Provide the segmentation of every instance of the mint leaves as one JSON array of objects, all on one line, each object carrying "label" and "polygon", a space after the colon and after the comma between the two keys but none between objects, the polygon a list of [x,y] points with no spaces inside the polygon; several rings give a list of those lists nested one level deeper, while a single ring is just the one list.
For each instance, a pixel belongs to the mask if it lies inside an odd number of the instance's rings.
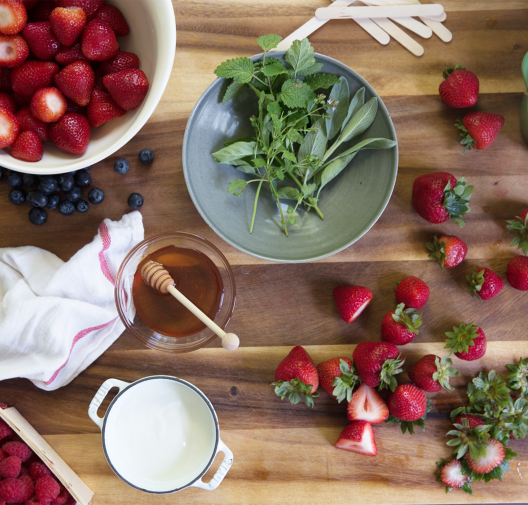
[{"label": "mint leaves", "polygon": [[[212,154],[215,162],[232,165],[248,179],[235,179],[230,182],[227,192],[239,198],[250,183],[257,183],[250,234],[253,230],[258,202],[263,184],[267,185],[280,213],[283,230],[288,237],[288,227],[296,224],[296,212],[301,205],[309,212],[312,208],[322,220],[324,216],[318,204],[322,188],[338,176],[362,149],[391,149],[397,142],[387,139],[371,138],[351,146],[344,145],[365,131],[373,122],[377,113],[377,99],[373,97],[365,103],[365,89],[361,88],[351,95],[348,82],[344,77],[322,72],[323,64],[316,61],[314,50],[308,40],[295,41],[285,54],[284,61],[269,56],[268,52],[276,47],[282,39],[279,35],[270,34],[259,37],[257,41],[265,53],[260,61],[253,62],[250,58],[242,57],[227,60],[216,68],[215,74],[230,81],[221,103],[234,99],[244,90],[251,89],[258,99],[258,114],[249,118],[254,130],[254,137],[227,141],[222,149]],[[287,205],[280,203],[285,200]]]}]

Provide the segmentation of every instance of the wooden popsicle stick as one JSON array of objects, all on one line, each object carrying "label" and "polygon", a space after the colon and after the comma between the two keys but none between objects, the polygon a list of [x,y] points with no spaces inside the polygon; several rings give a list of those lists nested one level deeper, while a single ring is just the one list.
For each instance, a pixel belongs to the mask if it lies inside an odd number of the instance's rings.
[{"label": "wooden popsicle stick", "polygon": [[425,18],[420,18],[442,41],[446,43],[451,41],[453,37],[452,33],[445,27],[442,23]]},{"label": "wooden popsicle stick", "polygon": [[320,8],[316,10],[316,17],[321,20],[338,19],[345,19],[393,17],[420,16],[426,17],[433,16],[440,16],[444,11],[443,6],[439,4],[430,4],[424,5],[415,5],[376,6],[342,7],[337,7],[333,6],[324,8]]},{"label": "wooden popsicle stick", "polygon": [[446,21],[447,16],[445,12],[443,14],[436,16],[419,16],[421,17],[429,19],[440,22]]},{"label": "wooden popsicle stick", "polygon": [[382,29],[375,23],[371,19],[365,18],[367,19],[354,19],[355,22],[360,26],[376,40],[383,45],[387,45],[390,41],[390,37],[388,33]]},{"label": "wooden popsicle stick", "polygon": [[433,32],[431,28],[420,22],[411,17],[403,17],[399,18],[395,17],[390,19],[403,26],[409,30],[412,31],[423,38],[430,38]]},{"label": "wooden popsicle stick", "polygon": [[422,56],[424,53],[424,48],[407,34],[387,18],[372,18],[373,21],[413,54],[416,56]]},{"label": "wooden popsicle stick", "polygon": [[[396,5],[420,5],[419,0],[360,0],[365,4],[373,6]],[[426,17],[429,19],[433,19],[436,21],[442,22],[446,20],[446,15],[445,10],[442,15],[436,16],[429,16],[431,17],[423,16],[419,17]]]}]

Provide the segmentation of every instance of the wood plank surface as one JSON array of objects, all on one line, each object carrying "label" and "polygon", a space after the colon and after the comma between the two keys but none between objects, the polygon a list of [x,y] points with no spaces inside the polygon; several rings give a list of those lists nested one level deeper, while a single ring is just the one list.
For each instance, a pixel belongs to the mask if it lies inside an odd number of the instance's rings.
[{"label": "wood plank surface", "polygon": [[[0,382],[0,401],[16,407],[96,494],[93,505],[119,505],[127,503],[279,504],[480,503],[526,503],[528,494],[528,441],[514,441],[510,446],[520,454],[503,483],[476,484],[474,498],[457,491],[447,494],[434,478],[435,461],[449,453],[444,436],[449,429],[448,413],[465,400],[465,385],[480,369],[504,371],[505,365],[522,356],[528,357],[528,295],[506,286],[498,297],[485,303],[470,297],[464,277],[476,266],[488,266],[504,277],[508,260],[518,252],[508,246],[511,239],[503,224],[528,204],[528,147],[521,138],[518,109],[524,86],[520,71],[521,60],[528,49],[528,3],[524,0],[444,0],[447,28],[453,32],[453,42],[445,44],[435,36],[421,41],[426,53],[417,59],[393,40],[384,48],[352,21],[331,21],[310,37],[316,51],[338,59],[362,75],[379,93],[394,120],[400,148],[399,172],[395,190],[386,211],[368,234],[341,253],[308,265],[271,264],[240,253],[217,237],[194,208],[183,179],[181,156],[184,128],[196,101],[214,78],[213,69],[227,58],[257,54],[256,37],[270,32],[286,36],[313,16],[316,8],[330,5],[327,0],[173,0],[177,25],[176,58],[168,88],[149,122],[127,145],[92,169],[93,185],[105,189],[105,203],[67,218],[51,211],[44,227],[31,226],[26,209],[7,203],[8,188],[0,181],[0,247],[28,245],[42,246],[66,260],[93,237],[102,218],[118,219],[129,210],[125,199],[135,190],[146,197],[142,211],[146,236],[169,230],[190,231],[217,244],[233,266],[237,285],[237,306],[229,329],[240,336],[242,348],[229,354],[219,344],[182,356],[147,350],[126,331],[107,352],[69,385],[51,393],[38,390],[28,380],[16,379]],[[462,373],[453,392],[431,395],[433,407],[424,433],[401,436],[396,425],[375,426],[379,455],[373,459],[334,449],[337,436],[347,424],[345,405],[339,405],[322,392],[313,410],[280,402],[269,387],[276,366],[293,345],[305,345],[316,363],[337,355],[351,355],[355,343],[379,339],[382,316],[394,307],[394,286],[405,275],[421,276],[431,288],[431,298],[423,312],[424,323],[413,343],[401,349],[410,364],[426,353],[442,353],[444,333],[460,322],[474,321],[484,329],[490,343],[485,358],[475,363],[457,361]],[[130,382],[155,373],[174,375],[194,383],[210,398],[219,416],[222,439],[234,453],[234,464],[223,483],[212,493],[192,488],[171,496],[152,496],[129,488],[114,475],[104,459],[97,426],[87,417],[88,404],[103,381],[111,377]],[[492,146],[484,152],[463,154],[454,123],[462,112],[443,106],[437,94],[443,68],[460,62],[479,76],[481,93],[474,109],[503,114],[506,123]],[[416,215],[411,206],[411,184],[418,175],[441,169],[466,178],[475,188],[467,226],[461,230],[454,224],[431,225]],[[424,244],[435,234],[457,234],[470,246],[466,261],[456,269],[443,271],[428,261]],[[337,316],[331,290],[343,283],[365,285],[374,291],[374,300],[356,322],[349,326]],[[157,156],[152,167],[141,167],[136,154],[143,148],[151,148]],[[128,159],[132,168],[125,177],[114,172],[113,164],[119,157]],[[220,464],[218,457],[207,476],[211,477]]]}]

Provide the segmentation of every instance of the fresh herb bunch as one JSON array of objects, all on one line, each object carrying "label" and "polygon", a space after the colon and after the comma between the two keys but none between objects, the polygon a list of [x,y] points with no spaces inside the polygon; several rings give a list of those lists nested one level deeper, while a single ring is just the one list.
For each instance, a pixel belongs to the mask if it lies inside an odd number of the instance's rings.
[{"label": "fresh herb bunch", "polygon": [[[250,176],[249,180],[233,178],[228,187],[228,192],[239,197],[250,183],[258,183],[249,233],[253,231],[258,199],[264,182],[268,184],[272,196],[279,208],[284,233],[288,236],[288,225],[296,222],[294,214],[301,203],[309,210],[313,208],[320,218],[325,219],[318,204],[322,188],[337,176],[362,149],[387,149],[395,146],[396,142],[388,139],[378,138],[367,139],[343,151],[340,147],[365,131],[373,122],[379,106],[375,97],[365,103],[365,88],[359,89],[351,100],[347,79],[332,74],[320,72],[324,64],[315,61],[315,52],[308,40],[295,41],[284,56],[285,63],[269,56],[268,52],[276,47],[282,38],[277,35],[271,34],[259,37],[257,41],[264,52],[262,59],[256,63],[246,56],[228,60],[216,67],[215,74],[231,81],[223,97],[224,104],[248,88],[252,89],[258,98],[258,114],[250,118],[256,136],[227,142],[224,148],[212,154],[215,162],[233,165],[236,169]],[[282,211],[281,199],[296,202],[288,207],[286,213]],[[331,88],[329,96],[317,92]]]}]

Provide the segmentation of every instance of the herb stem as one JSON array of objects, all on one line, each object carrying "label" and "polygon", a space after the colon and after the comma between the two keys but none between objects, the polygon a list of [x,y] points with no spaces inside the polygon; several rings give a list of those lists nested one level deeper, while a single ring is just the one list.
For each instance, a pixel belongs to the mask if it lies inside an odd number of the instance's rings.
[{"label": "herb stem", "polygon": [[258,186],[254,202],[254,205],[252,219],[250,229],[250,233],[252,233],[254,225],[255,218],[256,216],[257,204],[259,196],[260,190],[265,179],[261,179]]}]

